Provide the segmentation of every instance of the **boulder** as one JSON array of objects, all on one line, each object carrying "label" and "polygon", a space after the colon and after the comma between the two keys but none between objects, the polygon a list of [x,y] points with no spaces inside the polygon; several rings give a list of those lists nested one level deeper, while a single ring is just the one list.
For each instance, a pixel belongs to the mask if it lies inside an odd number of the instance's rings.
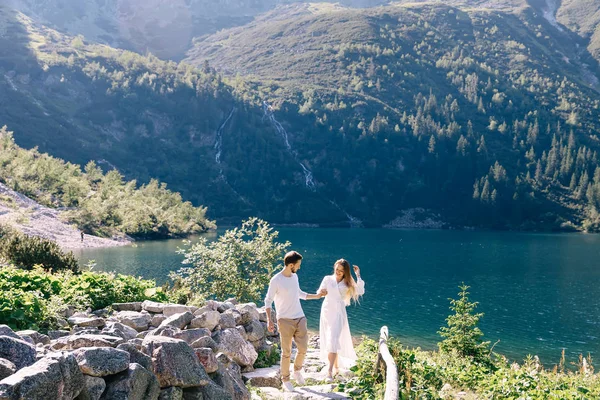
[{"label": "boulder", "polygon": [[26,339],[24,338],[30,338],[36,345],[40,343],[44,345],[49,344],[51,340],[49,336],[40,333],[34,330],[22,330],[24,331],[20,331],[16,332],[17,335],[24,340]]},{"label": "boulder", "polygon": [[105,379],[98,377],[84,375],[84,386],[80,394],[75,400],[99,400],[106,387]]},{"label": "boulder", "polygon": [[64,330],[50,330],[49,332],[48,330],[48,335],[51,340],[55,340],[61,337],[69,336],[70,335],[70,331]]},{"label": "boulder", "polygon": [[189,311],[183,312],[185,313],[175,314],[170,316],[162,322],[159,328],[166,326],[172,326],[181,329],[185,328],[194,318],[193,314]]},{"label": "boulder", "polygon": [[130,340],[136,337],[138,333],[135,329],[131,327],[115,321],[109,321],[106,325],[102,332],[104,334],[118,336],[126,340]]},{"label": "boulder", "polygon": [[182,387],[183,388],[207,385],[210,380],[194,351],[186,342],[181,340],[167,337],[157,336],[148,336],[143,343],[143,351],[152,357],[153,371],[158,378],[161,388],[172,386]]},{"label": "boulder", "polygon": [[[259,321],[263,322],[267,322],[267,315],[266,311],[264,307],[262,307],[258,309],[257,310],[259,314]],[[276,314],[274,309],[272,307],[271,310],[271,317],[273,321],[276,321]]]},{"label": "boulder", "polygon": [[218,364],[217,359],[212,349],[208,348],[195,348],[195,353],[207,373],[212,373],[218,371]]},{"label": "boulder", "polygon": [[262,324],[257,320],[253,320],[244,326],[245,331],[248,335],[248,341],[257,341],[263,339],[265,336],[265,331]]},{"label": "boulder", "polygon": [[163,321],[167,319],[167,317],[161,314],[157,314],[153,316],[150,324],[151,326],[156,327],[160,326]]},{"label": "boulder", "polygon": [[208,337],[203,337],[199,339],[192,343],[192,347],[194,348],[198,348],[205,347],[209,348],[214,352],[218,351],[218,345],[212,338],[207,336]]},{"label": "boulder", "polygon": [[169,325],[163,325],[156,329],[150,331],[143,337],[152,336],[153,336],[175,337],[181,333],[181,331],[179,328]]},{"label": "boulder", "polygon": [[259,321],[260,317],[259,313],[254,303],[247,303],[241,304],[236,306],[236,310],[241,314],[241,319],[240,324],[243,325],[249,324],[253,321]]},{"label": "boulder", "polygon": [[190,344],[194,343],[194,342],[203,337],[210,337],[211,335],[210,330],[202,328],[198,328],[196,329],[188,329],[178,332],[180,333],[175,334],[174,338],[183,340]]},{"label": "boulder", "polygon": [[97,317],[94,316],[90,317],[84,317],[74,316],[67,319],[68,323],[72,326],[87,327],[96,327],[100,328],[105,326],[105,319]]},{"label": "boulder", "polygon": [[236,326],[242,324],[242,315],[239,311],[234,308],[227,310],[223,313],[226,314],[231,315],[234,317],[235,323]]},{"label": "boulder", "polygon": [[158,400],[183,400],[183,391],[181,388],[177,387],[168,387],[170,388],[162,389],[160,392]]},{"label": "boulder", "polygon": [[134,311],[138,312],[142,311],[142,303],[140,302],[131,302],[127,303],[114,303],[112,304],[112,308],[117,311]]},{"label": "boulder", "polygon": [[84,378],[81,372],[74,356],[67,353],[52,353],[51,355],[38,361],[32,365],[21,369],[14,374],[0,381],[0,399],[52,400],[72,400],[79,395],[83,388],[84,384]]},{"label": "boulder", "polygon": [[139,364],[134,363],[129,365],[128,369],[118,374],[106,378],[106,388],[101,398],[104,400],[157,400],[160,392],[159,383],[154,375]]},{"label": "boulder", "polygon": [[188,312],[192,313],[192,316],[197,309],[199,309],[197,307],[181,305],[177,304],[167,304],[163,309],[163,314],[167,317],[169,317],[178,314],[182,314]]},{"label": "boulder", "polygon": [[18,370],[36,363],[36,350],[32,345],[20,339],[7,336],[0,336],[0,358],[3,358],[13,363]]},{"label": "boulder", "polygon": [[255,387],[271,387],[279,389],[282,383],[281,378],[280,370],[279,366],[272,366],[274,367],[263,368],[259,368],[252,372],[243,373],[243,379],[246,384],[247,385]]},{"label": "boulder", "polygon": [[238,365],[232,362],[223,363],[221,360],[228,358],[226,357],[219,357],[219,367],[217,371],[212,374],[214,382],[222,388],[235,400],[250,400],[250,394],[243,381],[240,370]]},{"label": "boulder", "polygon": [[82,348],[73,352],[74,355],[82,372],[87,375],[101,377],[116,374],[125,370],[129,367],[130,359],[130,354],[126,351],[108,347],[93,347],[89,348]]},{"label": "boulder", "polygon": [[235,329],[226,329],[217,333],[212,337],[218,345],[218,351],[219,351],[227,355],[241,366],[253,365],[256,360],[258,355],[255,349],[251,344],[244,340],[240,333]]},{"label": "boulder", "polygon": [[73,350],[84,347],[115,347],[119,344],[123,343],[124,341],[122,338],[113,336],[105,335],[97,335],[86,334],[82,335],[74,335],[66,338],[66,348]]},{"label": "boulder", "polygon": [[9,326],[3,324],[1,325],[0,326],[0,336],[6,336],[11,337],[17,339],[21,339],[22,341],[22,338],[13,331]]},{"label": "boulder", "polygon": [[0,358],[0,380],[1,380],[13,374],[17,371],[15,364],[10,361],[3,358]]},{"label": "boulder", "polygon": [[142,304],[142,309],[149,312],[156,313],[163,313],[163,310],[166,305],[166,304],[156,302],[147,300],[145,300]]},{"label": "boulder", "polygon": [[204,328],[208,329],[212,331],[219,323],[221,314],[216,311],[207,311],[194,318],[190,323],[190,328]]},{"label": "boulder", "polygon": [[248,340],[248,335],[244,327],[242,326],[236,326],[236,328],[235,328],[240,334],[244,340]]},{"label": "boulder", "polygon": [[128,343],[124,343],[117,346],[117,350],[122,350],[128,352],[130,356],[130,363],[136,363],[141,365],[148,370],[152,372],[152,358],[138,350],[134,344]]},{"label": "boulder", "polygon": [[139,332],[147,330],[152,320],[152,316],[146,312],[122,311],[117,313],[115,317],[119,322],[132,328]]},{"label": "boulder", "polygon": [[232,314],[222,313],[224,314],[220,314],[219,324],[221,328],[222,329],[235,328],[236,324],[235,318]]},{"label": "boulder", "polygon": [[208,399],[213,400],[233,400],[233,397],[224,389],[213,382],[210,382],[207,386],[198,388],[187,389],[183,391],[183,400],[204,400]]}]

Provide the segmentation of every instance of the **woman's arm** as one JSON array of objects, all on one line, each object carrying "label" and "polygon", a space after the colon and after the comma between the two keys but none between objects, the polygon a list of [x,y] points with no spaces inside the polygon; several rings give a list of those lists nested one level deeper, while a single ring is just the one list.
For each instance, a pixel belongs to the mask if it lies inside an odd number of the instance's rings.
[{"label": "woman's arm", "polygon": [[365,291],[365,283],[362,279],[360,273],[360,268],[356,265],[354,265],[354,271],[356,275],[357,279],[356,292],[357,295],[364,295]]}]

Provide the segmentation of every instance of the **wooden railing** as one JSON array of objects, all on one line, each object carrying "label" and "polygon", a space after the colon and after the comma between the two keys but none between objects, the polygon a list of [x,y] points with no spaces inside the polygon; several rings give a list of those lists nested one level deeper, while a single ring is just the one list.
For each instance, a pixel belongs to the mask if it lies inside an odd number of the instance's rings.
[{"label": "wooden railing", "polygon": [[385,367],[386,375],[385,393],[384,400],[397,400],[399,397],[399,387],[397,367],[393,358],[388,349],[387,342],[389,335],[387,326],[383,326],[380,331],[380,335],[378,356],[376,364],[376,372],[380,371],[379,370],[382,363]]}]

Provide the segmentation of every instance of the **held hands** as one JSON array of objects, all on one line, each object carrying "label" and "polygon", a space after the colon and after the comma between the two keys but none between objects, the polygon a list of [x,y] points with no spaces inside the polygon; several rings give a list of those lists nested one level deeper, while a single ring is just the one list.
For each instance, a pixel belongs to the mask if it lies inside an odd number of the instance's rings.
[{"label": "held hands", "polygon": [[319,298],[324,297],[326,296],[328,292],[327,291],[326,289],[321,289],[317,294],[318,297],[319,295]]}]

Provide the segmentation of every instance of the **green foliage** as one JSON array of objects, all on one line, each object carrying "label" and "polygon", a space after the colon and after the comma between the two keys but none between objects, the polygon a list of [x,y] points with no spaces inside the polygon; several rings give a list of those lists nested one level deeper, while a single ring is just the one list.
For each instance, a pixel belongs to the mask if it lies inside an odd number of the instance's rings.
[{"label": "green foliage", "polygon": [[95,309],[106,307],[115,302],[124,302],[149,300],[160,301],[166,300],[166,296],[160,289],[155,287],[155,282],[127,276],[104,273],[85,272],[79,275],[66,271],[55,274],[45,271],[39,267],[28,270],[19,269],[14,267],[1,267],[0,272],[0,324],[6,324],[15,329],[34,329],[43,331],[59,327],[57,322],[67,304],[83,310],[88,307]]},{"label": "green foliage", "polygon": [[242,302],[259,301],[264,289],[281,261],[285,251],[291,243],[277,243],[278,231],[273,231],[267,222],[256,218],[251,218],[242,222],[241,226],[228,230],[215,241],[209,243],[205,238],[201,238],[199,242],[188,249],[181,252],[185,255],[184,264],[191,264],[192,268],[184,268],[177,272],[170,275],[172,279],[180,282],[181,286],[188,289],[189,293],[206,299],[234,297]]},{"label": "green foliage", "polygon": [[450,353],[454,351],[461,357],[469,358],[476,362],[489,362],[489,346],[490,342],[482,342],[483,333],[477,326],[479,320],[483,317],[484,313],[473,313],[479,303],[469,301],[468,294],[469,287],[463,284],[459,286],[460,290],[458,299],[450,299],[451,304],[450,309],[455,313],[447,318],[447,327],[442,327],[438,333],[445,339],[439,344],[441,352]]},{"label": "green foliage", "polygon": [[136,181],[125,182],[122,175],[117,170],[112,170],[105,174],[93,161],[88,162],[83,171],[77,166],[34,150],[25,150],[15,144],[12,133],[3,127],[0,132],[0,180],[13,189],[47,206],[70,208],[66,213],[67,218],[85,232],[108,237],[122,233],[139,238],[161,238],[188,235],[205,231],[215,227],[214,223],[206,219],[206,208],[193,206],[190,202],[184,202],[180,194],[169,191],[165,184],[153,179],[148,183],[137,187]]},{"label": "green foliage", "polygon": [[26,269],[32,269],[34,266],[39,265],[46,269],[56,272],[61,270],[78,271],[78,263],[72,252],[66,253],[53,241],[38,237],[25,235],[10,228],[5,226],[0,226],[0,258],[21,268]]},{"label": "green foliage", "polygon": [[258,356],[253,366],[255,368],[263,368],[270,367],[278,363],[280,359],[280,353],[278,349],[277,345],[273,345],[273,347],[269,350],[258,350]]}]

